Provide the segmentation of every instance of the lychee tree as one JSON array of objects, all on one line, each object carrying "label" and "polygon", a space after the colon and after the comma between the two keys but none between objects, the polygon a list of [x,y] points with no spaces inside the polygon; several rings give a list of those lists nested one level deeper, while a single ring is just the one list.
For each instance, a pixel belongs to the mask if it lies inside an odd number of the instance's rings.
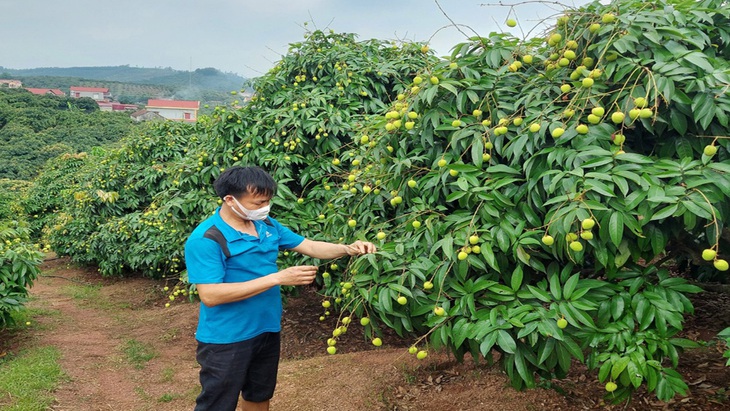
[{"label": "lychee tree", "polygon": [[325,289],[343,311],[371,318],[366,333],[377,332],[378,325],[424,336],[416,343],[447,347],[459,357],[467,353],[492,360],[495,351],[515,387],[533,387],[539,378],[564,377],[574,358],[597,370],[612,400],[622,401],[643,384],[664,401],[688,388],[675,370],[681,350],[695,344],[679,337],[684,317],[694,310],[687,295],[701,290],[669,271],[666,262],[684,260],[724,273],[730,173],[727,149],[730,71],[730,36],[726,3],[718,0],[595,3],[563,15],[543,39],[520,40],[500,32],[455,46],[449,61],[440,61],[417,73],[382,116],[365,125],[344,150],[337,153],[323,178],[309,179],[304,169],[301,214],[321,223],[321,231],[326,237],[380,239],[380,255],[361,258],[322,279]]}]

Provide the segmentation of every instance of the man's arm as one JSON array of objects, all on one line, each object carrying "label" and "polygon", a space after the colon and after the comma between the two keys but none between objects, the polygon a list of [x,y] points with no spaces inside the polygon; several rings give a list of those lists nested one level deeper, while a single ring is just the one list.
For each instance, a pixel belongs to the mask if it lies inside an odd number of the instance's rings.
[{"label": "man's arm", "polygon": [[292,286],[309,284],[314,280],[317,270],[316,266],[307,265],[305,266],[293,266],[275,273],[252,280],[243,282],[231,283],[202,283],[196,284],[198,294],[203,304],[210,307],[222,304],[240,301],[252,297],[278,285],[292,285]]},{"label": "man's arm", "polygon": [[358,240],[351,244],[335,244],[333,243],[304,239],[301,244],[291,250],[311,257],[321,259],[334,259],[348,255],[351,256],[372,253],[376,251],[375,246],[371,243]]}]

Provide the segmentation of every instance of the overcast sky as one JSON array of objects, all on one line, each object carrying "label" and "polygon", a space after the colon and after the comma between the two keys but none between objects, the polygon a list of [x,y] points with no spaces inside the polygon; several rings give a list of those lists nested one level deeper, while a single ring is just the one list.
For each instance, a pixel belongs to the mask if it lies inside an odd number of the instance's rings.
[{"label": "overcast sky", "polygon": [[[521,0],[502,0],[504,5],[523,3],[512,7],[498,5],[499,1],[469,0],[147,0],[110,1],[106,0],[0,0],[0,66],[16,69],[46,67],[99,66],[129,65],[135,67],[170,67],[181,70],[211,67],[249,77],[255,77],[266,72],[285,54],[290,43],[302,41],[306,29],[332,29],[338,32],[357,33],[359,41],[368,39],[428,41],[439,56],[447,55],[452,47],[466,38],[451,22],[462,25],[461,30],[469,34],[487,35],[491,32],[508,30],[520,37],[547,17],[551,25],[562,8],[553,1],[541,3]],[[504,23],[508,16],[516,18],[521,24],[511,30]],[[578,6],[586,4],[588,0],[567,0],[564,4]],[[532,33],[540,33],[545,26]]]}]

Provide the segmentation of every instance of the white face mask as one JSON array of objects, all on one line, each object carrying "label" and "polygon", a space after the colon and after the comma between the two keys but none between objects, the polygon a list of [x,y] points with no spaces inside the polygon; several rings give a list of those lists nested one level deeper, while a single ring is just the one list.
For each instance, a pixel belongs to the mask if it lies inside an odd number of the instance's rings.
[{"label": "white face mask", "polygon": [[240,203],[235,197],[231,196],[233,200],[243,213],[240,212],[231,206],[231,210],[238,216],[243,219],[255,221],[259,221],[264,220],[268,217],[270,210],[270,205],[265,206],[261,208],[253,210],[249,210],[242,205]]}]

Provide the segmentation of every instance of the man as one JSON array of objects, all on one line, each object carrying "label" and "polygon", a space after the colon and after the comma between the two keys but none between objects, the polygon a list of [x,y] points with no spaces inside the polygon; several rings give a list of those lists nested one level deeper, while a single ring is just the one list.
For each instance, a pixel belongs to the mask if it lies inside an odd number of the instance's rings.
[{"label": "man", "polygon": [[213,215],[205,220],[192,233],[185,244],[185,259],[190,283],[195,283],[201,300],[199,321],[196,336],[198,342],[197,359],[201,365],[200,380],[202,387],[195,410],[223,411],[236,409],[240,394],[243,398],[243,410],[250,411],[268,410],[275,386],[279,359],[282,306],[280,291],[282,285],[293,286],[311,284],[315,277],[318,267],[311,265],[294,266],[279,270],[276,263],[279,250],[289,249],[314,258],[330,259],[376,252],[373,243],[358,241],[348,245],[309,240],[293,232],[269,216],[270,202],[276,190],[276,184],[272,177],[259,167],[233,167],[223,172],[214,183],[215,192],[224,201]]}]

